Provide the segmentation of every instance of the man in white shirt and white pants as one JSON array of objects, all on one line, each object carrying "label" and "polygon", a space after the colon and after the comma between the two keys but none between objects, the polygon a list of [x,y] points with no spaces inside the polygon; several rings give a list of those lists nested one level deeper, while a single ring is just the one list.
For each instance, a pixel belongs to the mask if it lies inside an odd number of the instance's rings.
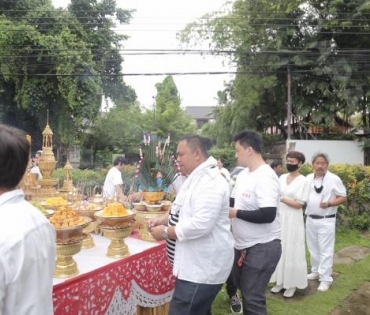
[{"label": "man in white shirt and white pants", "polygon": [[307,175],[306,179],[306,183],[303,189],[301,200],[307,204],[305,213],[307,217],[306,222],[306,240],[308,249],[310,253],[311,273],[307,276],[309,280],[319,279],[320,283],[317,290],[323,292],[328,290],[333,281],[332,274],[331,276],[334,254],[336,219],[336,214],[338,206],[347,200],[346,193],[346,189],[341,180],[338,176],[328,171],[329,159],[325,153],[315,153],[312,159],[314,173]]}]

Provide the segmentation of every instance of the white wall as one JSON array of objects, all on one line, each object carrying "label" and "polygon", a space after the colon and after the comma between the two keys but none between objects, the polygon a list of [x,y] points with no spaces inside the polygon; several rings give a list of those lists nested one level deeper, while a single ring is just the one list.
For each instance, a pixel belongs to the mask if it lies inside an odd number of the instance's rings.
[{"label": "white wall", "polygon": [[338,164],[342,163],[347,164],[359,164],[363,165],[364,161],[363,142],[356,141],[336,140],[287,140],[287,152],[294,150],[302,152],[305,155],[307,163],[311,163],[312,157],[316,152],[322,152],[328,154],[330,160],[330,164]]}]

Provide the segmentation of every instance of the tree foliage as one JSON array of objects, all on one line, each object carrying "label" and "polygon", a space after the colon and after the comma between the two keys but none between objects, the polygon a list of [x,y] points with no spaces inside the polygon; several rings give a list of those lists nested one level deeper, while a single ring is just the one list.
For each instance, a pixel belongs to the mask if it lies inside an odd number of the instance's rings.
[{"label": "tree foliage", "polygon": [[[196,127],[194,123],[192,123],[191,119],[181,107],[181,100],[175,83],[172,76],[167,76],[162,82],[156,84],[157,94],[155,98],[155,107],[154,126],[158,131],[158,136],[165,138],[169,133],[175,143],[181,136],[187,134],[196,132]],[[151,112],[148,112],[149,118],[151,117]]]},{"label": "tree foliage", "polygon": [[370,8],[366,0],[346,1],[342,0],[316,1],[287,0],[274,2],[263,0],[235,0],[231,9],[225,12],[208,15],[201,20],[188,26],[182,34],[182,42],[188,42],[211,39],[214,53],[229,53],[231,62],[235,63],[237,70],[235,78],[225,89],[225,93],[217,113],[217,123],[229,127],[230,134],[237,132],[246,127],[251,127],[263,132],[275,126],[286,137],[286,105],[288,101],[288,71],[291,73],[291,94],[294,129],[296,133],[302,132],[302,124],[314,124],[329,128],[334,123],[337,116],[349,122],[351,116],[358,112],[362,113],[362,126],[369,126],[369,115],[368,102],[370,66],[367,60],[370,55],[368,33]]},{"label": "tree foliage", "polygon": [[41,145],[41,132],[46,123],[46,109],[50,110],[50,124],[55,134],[56,142],[67,145],[76,139],[98,117],[103,97],[111,99],[121,106],[126,106],[136,100],[136,93],[123,82],[121,72],[122,57],[118,54],[125,36],[116,34],[112,28],[115,23],[129,23],[132,11],[117,9],[114,0],[73,0],[67,9],[55,9],[49,0],[17,0],[0,3],[0,91],[1,121],[18,126],[32,134],[38,149]]}]

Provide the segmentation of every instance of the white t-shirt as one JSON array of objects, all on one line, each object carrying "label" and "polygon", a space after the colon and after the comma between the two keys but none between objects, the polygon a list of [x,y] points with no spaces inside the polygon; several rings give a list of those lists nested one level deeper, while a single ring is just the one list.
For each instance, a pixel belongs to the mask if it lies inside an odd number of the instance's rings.
[{"label": "white t-shirt", "polygon": [[[264,207],[277,207],[279,203],[280,189],[279,181],[277,175],[268,164],[264,164],[251,173],[248,168],[240,172],[237,178],[235,186],[235,208],[245,211],[250,211],[257,210]],[[260,224],[248,222],[244,220],[236,218],[232,219],[232,228],[235,239],[235,248],[239,250],[251,247],[259,243],[266,243],[276,239],[280,239],[280,224],[277,216],[272,223],[268,223]]]},{"label": "white t-shirt", "polygon": [[115,186],[117,185],[121,185],[123,184],[122,175],[120,171],[117,167],[113,166],[108,172],[106,177],[105,180],[103,188],[103,196],[106,198],[111,198],[115,197]]},{"label": "white t-shirt", "polygon": [[31,174],[36,174],[38,175],[37,179],[42,179],[43,177],[40,170],[39,166],[36,165],[32,167],[30,171]]},{"label": "white t-shirt", "polygon": [[41,212],[24,199],[24,194],[22,190],[14,190],[0,195],[0,211],[1,215],[0,226],[0,314],[5,315],[49,315],[53,314],[53,303],[52,299],[53,279],[55,264],[56,247],[55,242],[55,232],[51,224]]}]

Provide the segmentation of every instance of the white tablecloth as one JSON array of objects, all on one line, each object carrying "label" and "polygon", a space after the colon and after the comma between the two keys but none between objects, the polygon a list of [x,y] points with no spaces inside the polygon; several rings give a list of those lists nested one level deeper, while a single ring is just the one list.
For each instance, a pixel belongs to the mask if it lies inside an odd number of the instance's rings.
[{"label": "white tablecloth", "polygon": [[[117,261],[117,259],[108,257],[106,255],[107,249],[110,243],[110,240],[100,235],[96,235],[92,233],[91,235],[95,243],[95,247],[88,249],[81,249],[81,251],[75,255],[73,257],[77,264],[79,271],[79,275],[89,272],[113,262]],[[140,240],[134,237],[129,237],[124,240],[129,249],[130,254],[132,255],[143,252],[145,250],[159,245],[159,243],[153,242],[148,242]],[[58,284],[70,279],[63,279],[53,278],[53,285]]]}]

